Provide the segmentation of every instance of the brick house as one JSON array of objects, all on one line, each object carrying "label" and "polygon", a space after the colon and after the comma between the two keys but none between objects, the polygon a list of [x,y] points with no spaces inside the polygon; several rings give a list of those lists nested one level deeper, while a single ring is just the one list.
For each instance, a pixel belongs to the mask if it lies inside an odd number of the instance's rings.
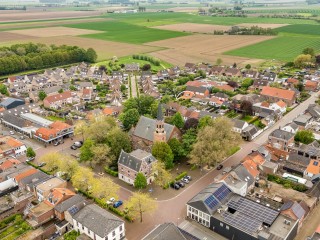
[{"label": "brick house", "polygon": [[134,184],[135,179],[137,174],[140,172],[144,174],[147,180],[147,184],[150,184],[154,179],[154,175],[152,169],[153,164],[157,161],[152,155],[152,154],[147,152],[140,149],[137,149],[130,153],[126,153],[126,152],[122,150],[119,157],[118,161],[119,179],[120,179],[130,184]]},{"label": "brick house", "polygon": [[166,142],[173,138],[181,138],[181,131],[175,126],[170,124],[164,123],[164,120],[162,110],[162,106],[159,104],[157,116],[157,120],[141,116],[136,126],[130,130],[131,134],[132,141],[135,149],[141,149],[147,151],[151,151],[151,147],[155,141],[162,141]]},{"label": "brick house", "polygon": [[262,88],[261,95],[262,96],[268,101],[273,102],[277,102],[281,100],[285,102],[288,106],[290,106],[295,102],[296,98],[296,93],[294,92],[295,91],[282,89],[266,86]]},{"label": "brick house", "polygon": [[268,140],[269,144],[273,147],[282,150],[287,150],[289,145],[292,145],[294,142],[294,133],[288,132],[280,129],[276,129],[269,135]]},{"label": "brick house", "polygon": [[39,201],[43,201],[48,198],[52,191],[51,190],[55,188],[66,188],[67,182],[57,177],[54,177],[44,182],[39,183],[35,188],[36,190],[36,196],[38,200]]},{"label": "brick house", "polygon": [[302,206],[297,202],[295,201],[289,201],[282,205],[281,209],[281,214],[282,214],[289,217],[294,220],[298,220],[299,222],[298,230],[301,227],[306,213]]},{"label": "brick house", "polygon": [[318,87],[318,82],[316,81],[307,80],[305,83],[305,90],[308,91],[317,91]]},{"label": "brick house", "polygon": [[14,157],[25,155],[26,153],[27,148],[25,144],[14,138],[10,136],[2,136],[4,137],[0,137],[0,159],[3,158],[10,156],[16,156]]},{"label": "brick house", "polygon": [[73,135],[74,130],[72,126],[66,123],[58,121],[51,123],[48,127],[42,127],[36,130],[33,136],[36,140],[37,139],[42,142],[47,143],[51,143],[58,140],[62,140],[62,138]]},{"label": "brick house", "polygon": [[79,98],[77,101],[76,94],[77,93],[73,93],[70,91],[64,91],[66,92],[56,94],[49,96],[46,97],[43,101],[43,103],[44,107],[56,109],[62,108],[63,106],[68,104],[72,104],[75,102],[79,102]]}]

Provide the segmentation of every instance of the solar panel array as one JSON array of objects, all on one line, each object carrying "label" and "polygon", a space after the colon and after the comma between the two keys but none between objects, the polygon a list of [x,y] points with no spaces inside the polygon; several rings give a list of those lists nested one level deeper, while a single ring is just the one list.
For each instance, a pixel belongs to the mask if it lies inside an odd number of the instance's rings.
[{"label": "solar panel array", "polygon": [[76,206],[71,206],[73,207],[69,208],[69,210],[68,210],[71,215],[73,215],[79,211],[78,207]]},{"label": "solar panel array", "polygon": [[211,209],[212,209],[220,203],[211,195],[204,201],[207,206]]},{"label": "solar panel array", "polygon": [[219,205],[219,202],[223,201],[228,195],[228,194],[232,192],[225,186],[227,185],[222,184],[215,192],[206,199],[205,199],[204,203],[212,210],[213,209],[218,205]]},{"label": "solar panel array", "polygon": [[219,189],[218,187],[218,191],[217,189],[213,194],[219,201],[221,201],[227,197],[229,193],[230,193],[232,192],[228,189],[230,188],[225,187],[227,186],[223,184]]},{"label": "solar panel array", "polygon": [[257,231],[261,225],[261,222],[259,222],[249,216],[248,216],[241,214],[234,214],[227,212],[223,212],[222,215],[223,218],[226,223],[239,229],[250,234],[251,234]]},{"label": "solar panel array", "polygon": [[279,214],[279,212],[273,209],[267,207],[258,203],[252,201],[245,198],[241,198],[237,201],[231,200],[227,203],[228,207],[242,214],[250,216],[250,218],[255,219],[255,221],[262,223],[264,223],[270,226],[275,220]]}]

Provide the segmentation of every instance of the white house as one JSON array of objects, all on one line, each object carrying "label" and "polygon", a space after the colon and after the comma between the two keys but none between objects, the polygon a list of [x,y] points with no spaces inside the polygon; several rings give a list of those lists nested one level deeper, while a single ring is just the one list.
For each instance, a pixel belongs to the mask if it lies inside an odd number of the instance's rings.
[{"label": "white house", "polygon": [[92,239],[97,240],[117,240],[124,239],[125,235],[125,228],[124,221],[105,210],[101,208],[95,204],[90,204],[85,206],[80,210],[72,216],[73,224],[73,228],[81,234],[85,234]]},{"label": "white house", "polygon": [[233,131],[241,134],[243,130],[249,126],[249,125],[246,121],[235,119],[231,119],[231,121],[232,121],[234,125],[233,126]]},{"label": "white house", "polygon": [[299,129],[299,127],[296,123],[292,122],[293,123],[290,123],[283,127],[282,130],[287,131],[285,132],[290,132],[296,134]]}]

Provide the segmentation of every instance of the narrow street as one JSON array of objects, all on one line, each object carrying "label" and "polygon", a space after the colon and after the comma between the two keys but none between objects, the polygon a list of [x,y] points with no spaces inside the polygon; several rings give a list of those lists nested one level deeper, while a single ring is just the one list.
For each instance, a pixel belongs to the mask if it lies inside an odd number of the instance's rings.
[{"label": "narrow street", "polygon": [[135,77],[134,75],[131,75],[129,79],[130,82],[131,80],[131,88],[132,98],[138,97],[137,96],[137,91]]}]

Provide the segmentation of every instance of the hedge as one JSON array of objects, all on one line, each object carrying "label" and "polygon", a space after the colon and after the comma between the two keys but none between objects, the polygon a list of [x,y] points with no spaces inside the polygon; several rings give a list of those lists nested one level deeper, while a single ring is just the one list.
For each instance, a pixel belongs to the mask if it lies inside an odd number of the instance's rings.
[{"label": "hedge", "polygon": [[276,175],[270,174],[269,173],[267,177],[268,181],[269,181],[277,183],[282,185],[286,188],[291,188],[295,190],[300,192],[304,192],[309,189],[304,185],[299,183],[296,183],[290,180],[286,179],[283,178]]},{"label": "hedge", "polygon": [[182,173],[178,175],[175,179],[177,181],[178,181],[185,177],[186,175],[187,177],[187,172],[182,172]]},{"label": "hedge", "polygon": [[16,218],[18,215],[19,214],[15,214],[6,218],[0,222],[0,230],[6,227],[7,227],[8,224],[16,220]]},{"label": "hedge", "polygon": [[185,177],[187,174],[187,172],[182,172],[182,173],[178,175],[175,179],[176,180],[173,180],[163,186],[163,189],[168,189],[170,185],[171,185],[176,181],[178,181]]},{"label": "hedge", "polygon": [[111,176],[118,177],[118,172],[116,171],[114,171],[110,169],[107,167],[104,168],[106,173],[110,174]]},{"label": "hedge", "polygon": [[27,164],[45,173],[48,175],[52,175],[52,173],[43,169],[40,167],[30,162],[26,162]]}]

